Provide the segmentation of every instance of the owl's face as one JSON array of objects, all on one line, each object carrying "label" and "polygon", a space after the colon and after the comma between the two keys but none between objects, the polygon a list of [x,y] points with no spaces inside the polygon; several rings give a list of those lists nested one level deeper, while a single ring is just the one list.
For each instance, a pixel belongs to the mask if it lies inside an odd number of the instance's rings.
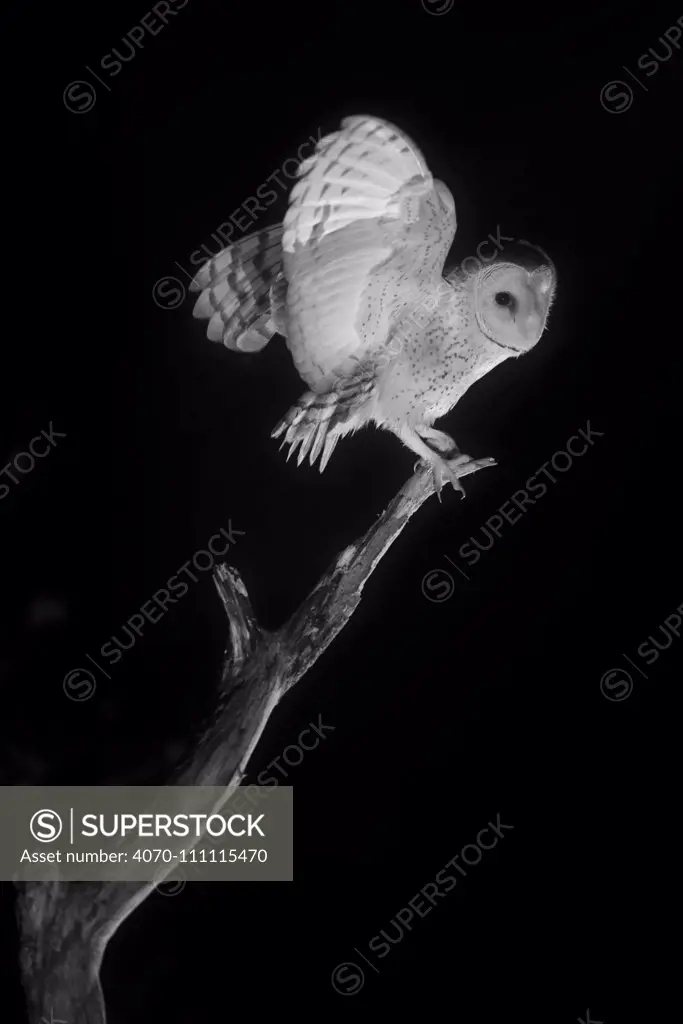
[{"label": "owl's face", "polygon": [[475,312],[478,325],[483,334],[492,341],[519,354],[528,351],[538,342],[543,332],[555,290],[556,278],[553,266],[541,265],[531,269],[514,263],[500,262],[481,271],[475,286]]}]

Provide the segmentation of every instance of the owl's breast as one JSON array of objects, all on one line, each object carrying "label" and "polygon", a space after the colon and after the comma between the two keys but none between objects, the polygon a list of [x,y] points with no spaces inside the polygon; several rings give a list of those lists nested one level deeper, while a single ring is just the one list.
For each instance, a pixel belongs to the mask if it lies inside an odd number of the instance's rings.
[{"label": "owl's breast", "polygon": [[381,375],[379,387],[379,403],[389,419],[407,422],[414,424],[424,422],[426,416],[434,418],[431,410],[435,403],[455,403],[462,371],[458,357],[451,354],[446,361],[444,355],[448,341],[446,327],[439,313],[426,314],[424,307],[418,307],[401,318],[390,334],[387,350],[386,364]]},{"label": "owl's breast", "polygon": [[380,406],[388,418],[415,424],[434,421],[448,412],[474,382],[507,357],[506,351],[488,342],[472,322],[466,311],[449,309],[446,316],[439,309],[422,327],[413,322],[413,328],[401,331],[401,345],[398,352],[385,369],[380,390]]}]

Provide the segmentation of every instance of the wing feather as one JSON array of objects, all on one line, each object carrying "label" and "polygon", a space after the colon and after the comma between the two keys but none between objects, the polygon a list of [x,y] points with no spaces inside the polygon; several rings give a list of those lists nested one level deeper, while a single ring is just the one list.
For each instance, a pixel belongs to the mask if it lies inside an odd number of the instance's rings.
[{"label": "wing feather", "polygon": [[282,326],[277,307],[282,305],[282,289],[279,285],[283,275],[281,242],[282,225],[256,232],[229,246],[207,261],[196,274],[189,289],[201,292],[194,306],[193,315],[198,318],[208,318],[207,337],[213,341],[222,341],[224,345],[236,351],[257,351],[265,346],[274,333]]},{"label": "wing feather", "polygon": [[314,154],[300,165],[299,178],[291,194],[283,232],[283,257],[287,282],[288,343],[300,375],[314,391],[326,391],[350,360],[364,360],[385,340],[395,315],[400,315],[402,305],[413,306],[424,283],[440,273],[455,230],[455,208],[447,188],[434,180],[419,149],[409,138],[388,123],[370,116],[346,117],[339,130],[321,139]]}]

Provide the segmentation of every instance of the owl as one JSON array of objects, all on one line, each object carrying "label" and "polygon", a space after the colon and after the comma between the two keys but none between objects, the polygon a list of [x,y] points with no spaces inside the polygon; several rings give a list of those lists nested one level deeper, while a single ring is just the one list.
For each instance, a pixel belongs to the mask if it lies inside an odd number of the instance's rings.
[{"label": "owl", "polygon": [[190,288],[201,292],[193,309],[196,317],[209,319],[207,336],[237,352],[256,352],[277,333],[283,337],[307,390],[279,422],[270,435],[289,445],[288,458],[298,449],[298,466],[307,458],[323,471],[341,437],[371,423],[390,431],[432,469],[437,494],[446,482],[462,493],[457,468],[470,458],[462,454],[451,437],[433,426],[476,381],[506,359],[518,357],[535,346],[544,331],[556,288],[556,270],[547,257],[539,258],[528,245],[524,255],[511,260],[503,251],[471,272],[444,273],[444,265],[456,231],[455,200],[443,182],[433,178],[419,149],[406,135],[387,122],[369,115],[344,118],[340,130],[321,138],[312,156],[300,163],[283,224],[260,230],[226,248],[201,267]]}]

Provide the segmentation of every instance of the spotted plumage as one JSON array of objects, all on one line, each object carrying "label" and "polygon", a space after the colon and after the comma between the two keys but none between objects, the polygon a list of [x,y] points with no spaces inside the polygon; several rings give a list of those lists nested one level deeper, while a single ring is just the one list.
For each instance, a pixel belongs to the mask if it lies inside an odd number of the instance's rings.
[{"label": "spotted plumage", "polygon": [[276,426],[271,436],[281,437],[300,464],[305,458],[324,469],[340,437],[372,422],[395,433],[410,449],[433,466],[438,490],[445,478],[461,491],[452,460],[461,456],[452,438],[432,427],[475,381],[504,360],[532,349],[543,332],[557,283],[553,265],[530,247],[513,260],[501,253],[476,271],[442,276],[456,228],[455,203],[445,184],[433,178],[418,147],[392,125],[372,117],[348,117],[339,130],[320,139],[314,154],[301,164],[283,225],[255,233],[218,254],[199,271],[192,286],[201,292],[194,309],[195,316],[209,318],[208,337],[238,351],[258,351],[276,331],[284,336],[297,370],[309,389]]}]

